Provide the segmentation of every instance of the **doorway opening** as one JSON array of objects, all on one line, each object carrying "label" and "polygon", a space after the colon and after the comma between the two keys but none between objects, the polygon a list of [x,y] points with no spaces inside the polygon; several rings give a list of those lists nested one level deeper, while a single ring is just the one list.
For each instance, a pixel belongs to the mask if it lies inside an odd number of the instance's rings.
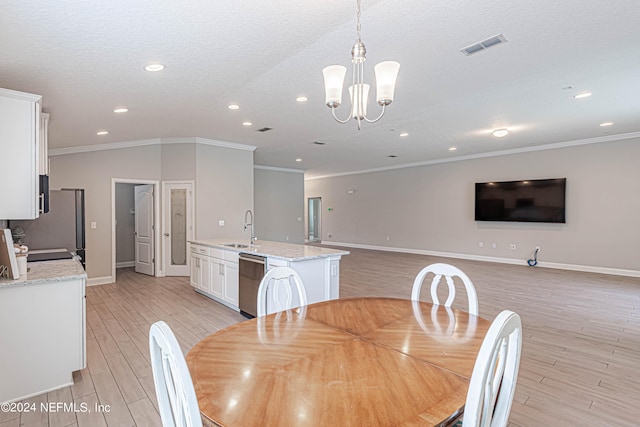
[{"label": "doorway opening", "polygon": [[321,241],[321,197],[316,197],[312,198],[308,198],[308,241]]},{"label": "doorway opening", "polygon": [[113,178],[111,187],[112,229],[112,280],[116,280],[116,267],[134,267],[136,272],[153,276],[161,276],[162,272],[158,266],[156,260],[160,259],[160,245],[156,244],[159,240],[160,227],[155,226],[159,223],[160,212],[158,192],[159,182],[150,180],[126,179],[119,179]]}]

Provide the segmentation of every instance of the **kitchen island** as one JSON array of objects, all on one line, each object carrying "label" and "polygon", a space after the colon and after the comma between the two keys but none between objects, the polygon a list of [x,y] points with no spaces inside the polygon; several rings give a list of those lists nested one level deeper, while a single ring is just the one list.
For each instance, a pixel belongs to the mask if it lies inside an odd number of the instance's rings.
[{"label": "kitchen island", "polygon": [[86,273],[77,260],[58,260],[28,263],[29,271],[16,280],[0,279],[0,331],[0,402],[9,402],[40,394],[73,384],[72,372],[86,367],[85,295]]},{"label": "kitchen island", "polygon": [[314,246],[259,240],[250,245],[235,239],[204,239],[191,241],[191,284],[195,290],[237,311],[240,311],[239,296],[239,254],[244,253],[264,257],[267,270],[276,266],[287,266],[296,270],[303,280],[309,304],[339,298],[339,264],[342,256],[350,253],[348,251],[338,250]]}]

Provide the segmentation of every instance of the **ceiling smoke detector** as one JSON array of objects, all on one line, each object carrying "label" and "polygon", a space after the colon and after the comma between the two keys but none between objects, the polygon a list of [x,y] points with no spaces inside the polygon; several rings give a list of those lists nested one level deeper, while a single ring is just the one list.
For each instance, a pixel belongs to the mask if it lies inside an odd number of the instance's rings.
[{"label": "ceiling smoke detector", "polygon": [[480,51],[485,50],[496,45],[507,42],[507,40],[503,34],[499,34],[494,36],[461,49],[460,50],[464,55],[469,56]]}]

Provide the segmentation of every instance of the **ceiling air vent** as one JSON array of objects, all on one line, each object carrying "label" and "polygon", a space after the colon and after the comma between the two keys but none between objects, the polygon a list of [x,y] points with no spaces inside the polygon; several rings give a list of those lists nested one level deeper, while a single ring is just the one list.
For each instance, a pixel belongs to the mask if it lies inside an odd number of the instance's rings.
[{"label": "ceiling air vent", "polygon": [[314,141],[313,144],[320,145],[326,145],[326,143],[324,142],[318,141]]},{"label": "ceiling air vent", "polygon": [[267,127],[263,127],[263,128],[256,130],[259,132],[266,132],[271,130],[274,128]]},{"label": "ceiling air vent", "polygon": [[484,50],[499,44],[507,42],[507,40],[503,34],[499,34],[494,36],[474,44],[466,47],[460,50],[464,55],[469,56],[480,51]]}]

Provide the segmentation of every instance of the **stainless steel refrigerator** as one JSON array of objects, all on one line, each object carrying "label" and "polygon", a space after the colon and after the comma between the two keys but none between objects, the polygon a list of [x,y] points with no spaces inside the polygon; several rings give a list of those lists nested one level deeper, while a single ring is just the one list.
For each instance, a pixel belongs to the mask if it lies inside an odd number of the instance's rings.
[{"label": "stainless steel refrigerator", "polygon": [[63,189],[61,190],[49,190],[49,212],[40,215],[39,219],[31,220],[15,220],[9,222],[9,227],[12,231],[14,242],[19,235],[18,227],[24,231],[23,243],[29,247],[28,262],[77,257],[85,267],[85,218],[84,189]]}]

